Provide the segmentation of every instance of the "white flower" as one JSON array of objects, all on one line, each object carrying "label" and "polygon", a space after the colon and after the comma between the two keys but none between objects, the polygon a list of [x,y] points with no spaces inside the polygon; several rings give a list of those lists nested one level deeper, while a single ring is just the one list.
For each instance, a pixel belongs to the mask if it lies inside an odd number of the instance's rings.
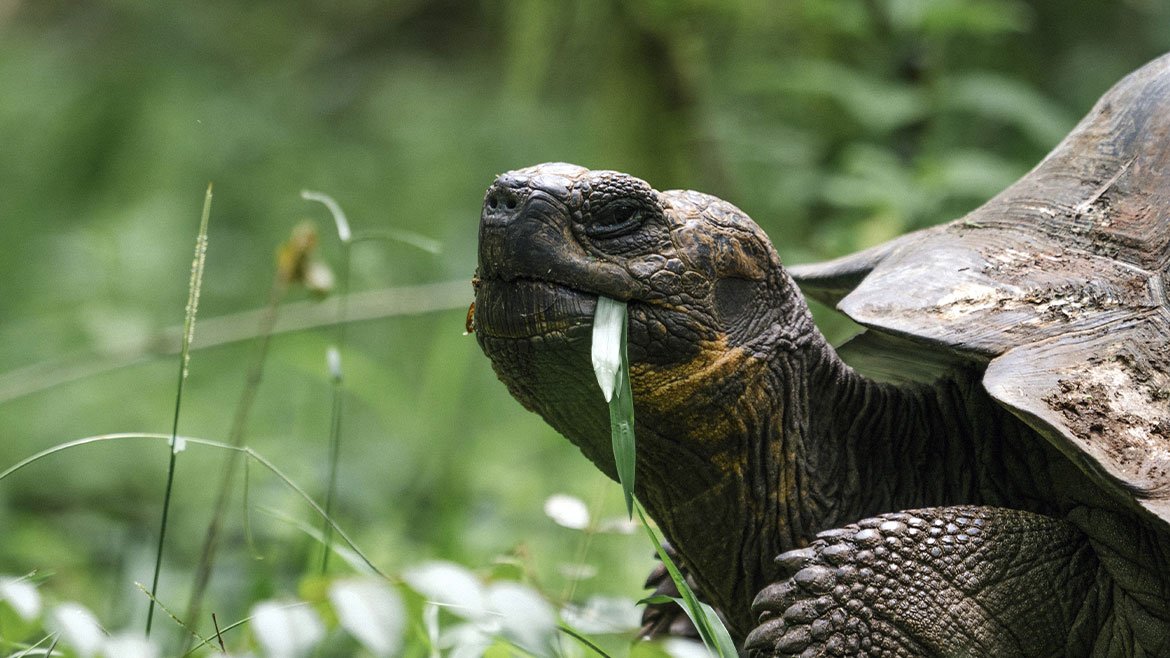
[{"label": "white flower", "polygon": [[556,523],[567,528],[579,530],[587,528],[590,523],[590,515],[586,504],[578,498],[564,494],[554,494],[546,499],[543,507],[544,513]]},{"label": "white flower", "polygon": [[0,600],[6,601],[13,610],[25,621],[31,621],[40,614],[42,605],[40,596],[36,588],[31,583],[24,579],[7,577],[0,580]]},{"label": "white flower", "polygon": [[359,578],[338,579],[330,587],[328,595],[341,626],[375,656],[390,656],[398,653],[402,643],[402,636],[406,621],[406,611],[398,593],[379,578]]},{"label": "white flower", "polygon": [[51,612],[49,625],[50,629],[61,634],[63,642],[74,649],[77,655],[83,658],[88,658],[97,653],[104,640],[104,635],[97,619],[89,610],[79,603],[68,602],[57,605]]},{"label": "white flower", "polygon": [[309,655],[325,635],[324,626],[317,614],[305,603],[284,603],[270,600],[259,603],[252,608],[250,624],[255,637],[264,650],[264,654],[273,658],[297,658]]}]

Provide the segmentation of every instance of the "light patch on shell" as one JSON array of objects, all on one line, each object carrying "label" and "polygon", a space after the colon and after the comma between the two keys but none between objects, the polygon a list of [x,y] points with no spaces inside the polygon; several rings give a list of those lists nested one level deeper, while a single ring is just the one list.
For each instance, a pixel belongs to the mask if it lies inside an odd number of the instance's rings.
[{"label": "light patch on shell", "polygon": [[1002,291],[994,287],[970,282],[961,284],[937,301],[935,305],[947,319],[955,319],[972,312],[994,307],[1006,298]]},{"label": "light patch on shell", "polygon": [[599,295],[595,311],[592,338],[591,360],[596,377],[606,402],[611,402],[616,385],[618,373],[621,367],[621,341],[626,315],[626,303]]},{"label": "light patch on shell", "polygon": [[1050,407],[1062,414],[1064,427],[1084,443],[1089,450],[1105,459],[1106,464],[1119,471],[1118,475],[1150,496],[1164,497],[1168,489],[1166,483],[1170,473],[1170,442],[1166,430],[1170,425],[1170,412],[1162,400],[1157,399],[1161,376],[1144,374],[1119,361],[1095,362],[1091,359],[1079,366],[1076,374],[1067,379],[1057,379],[1058,390],[1045,398]]},{"label": "light patch on shell", "polygon": [[[1023,264],[1029,264],[1033,262],[1035,258],[1043,254],[1035,254],[1008,247],[987,256],[987,259],[995,266],[1003,266],[1012,267]],[[1051,260],[1056,260],[1050,257]]]},{"label": "light patch on shell", "polygon": [[1142,456],[1145,460],[1155,460],[1170,463],[1170,451],[1162,440],[1155,438],[1150,429],[1159,422],[1170,421],[1170,414],[1164,409],[1160,410],[1148,400],[1144,391],[1127,371],[1118,364],[1111,364],[1088,368],[1086,379],[1093,384],[1098,384],[1111,393],[1111,397],[1103,401],[1111,408],[1115,417],[1128,417],[1136,420],[1135,424],[1124,430],[1127,435],[1140,442],[1135,453]]}]

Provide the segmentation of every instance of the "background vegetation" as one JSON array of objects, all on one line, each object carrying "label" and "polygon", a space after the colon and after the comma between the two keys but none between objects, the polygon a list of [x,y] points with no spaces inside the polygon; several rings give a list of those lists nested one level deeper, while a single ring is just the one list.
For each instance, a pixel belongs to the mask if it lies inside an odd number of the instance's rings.
[{"label": "background vegetation", "polygon": [[[255,319],[233,315],[265,305],[274,272],[274,249],[305,216],[321,228],[321,257],[336,267],[341,254],[328,214],[298,196],[303,188],[326,191],[342,204],[356,230],[403,228],[439,242],[438,256],[402,245],[360,244],[353,251],[352,289],[362,291],[468,280],[474,267],[477,217],[484,187],[501,171],[551,159],[629,171],[663,189],[688,186],[735,201],[767,229],[786,262],[827,258],[962,214],[1028,170],[1115,80],[1170,48],[1170,5],[1152,0],[831,0],[560,0],[273,0],[161,3],[144,0],[0,0],[0,469],[65,439],[116,431],[169,431],[174,401],[174,327],[182,322],[190,253],[206,182],[215,182],[207,272],[180,433],[224,440],[256,345],[231,338],[254,333]],[[472,338],[462,336],[469,284],[394,292],[374,313],[386,316],[350,324],[345,352],[346,410],[336,518],[379,567],[391,573],[437,557],[469,566],[482,575],[524,580],[557,602],[601,593],[635,599],[653,553],[642,535],[569,531],[546,518],[541,503],[554,492],[579,496],[600,519],[621,514],[621,494],[569,445],[508,397]],[[86,447],[59,454],[0,482],[0,574],[40,573],[45,596],[84,602],[111,628],[140,627],[147,602],[132,582],[149,582],[167,459],[163,445],[138,441]],[[324,360],[330,329],[281,333],[274,340],[245,440],[318,497],[324,485],[331,392]],[[318,547],[299,528],[262,510],[311,519],[308,509],[275,479],[253,469],[248,493],[256,547],[248,548],[238,494],[206,609],[237,620],[259,599],[296,593],[319,560]],[[180,456],[160,595],[183,608],[224,455],[192,448]],[[836,338],[850,329],[820,312]],[[582,563],[598,570],[593,577],[569,577]],[[313,312],[311,305],[284,314],[295,320]]]}]

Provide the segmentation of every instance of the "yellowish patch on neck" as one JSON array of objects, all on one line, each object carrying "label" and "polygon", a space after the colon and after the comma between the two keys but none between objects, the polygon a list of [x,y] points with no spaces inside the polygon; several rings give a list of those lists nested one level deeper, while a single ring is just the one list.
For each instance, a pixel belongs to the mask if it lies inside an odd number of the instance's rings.
[{"label": "yellowish patch on neck", "polygon": [[725,336],[716,340],[703,343],[697,356],[688,362],[666,368],[643,364],[631,364],[631,377],[636,405],[644,411],[659,416],[673,416],[688,437],[679,436],[675,439],[689,438],[701,443],[724,440],[737,430],[742,432],[742,422],[737,416],[737,409],[743,401],[741,396],[734,399],[722,397],[742,389],[739,385],[724,386],[724,381],[755,381],[765,366],[763,361],[739,347],[729,347]]}]

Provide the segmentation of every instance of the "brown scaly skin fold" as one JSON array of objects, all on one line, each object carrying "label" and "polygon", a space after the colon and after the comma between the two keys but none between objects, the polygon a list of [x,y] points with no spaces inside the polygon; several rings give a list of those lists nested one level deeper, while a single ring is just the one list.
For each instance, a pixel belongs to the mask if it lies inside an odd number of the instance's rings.
[{"label": "brown scaly skin fold", "polygon": [[[1091,550],[1081,528],[1101,525],[1078,510],[1104,514],[1125,533],[1147,539],[1151,559],[1133,567],[1155,593],[1133,605],[1155,620],[1169,617],[1164,566],[1170,563],[1168,543],[1139,518],[986,396],[973,369],[931,386],[879,384],[864,378],[842,363],[812,323],[806,304],[762,231],[739,209],[711,196],[689,191],[659,192],[633,176],[554,162],[503,174],[487,189],[481,219],[474,317],[477,339],[510,392],[527,408],[541,415],[611,478],[615,476],[606,408],[589,364],[592,317],[598,294],[628,302],[630,358],[638,437],[637,495],[664,531],[707,600],[722,612],[735,639],[764,655],[856,655],[942,655],[958,651],[994,650],[999,655],[1126,655],[1068,648],[1066,642],[1089,646],[1119,632],[1170,652],[1153,621],[1139,622],[1110,611],[1130,590],[1117,586]],[[953,518],[977,519],[986,536],[999,539],[980,555],[1036,554],[1034,573],[1073,574],[1063,586],[1014,580],[1027,564],[1005,576],[984,571],[984,580],[1078,601],[1019,615],[1013,587],[996,589],[982,599],[964,588],[897,597],[871,585],[849,593],[872,558],[872,538],[906,542],[938,521],[949,534]],[[980,627],[919,628],[924,620],[946,616],[931,605],[981,605],[989,619]],[[918,623],[895,624],[895,641],[872,616],[888,615],[887,602]],[[879,514],[926,507],[915,515],[869,519]],[[956,504],[1009,506],[1024,513],[984,506],[954,513]],[[838,535],[817,540],[817,533],[834,527]],[[945,567],[922,563],[946,577]]]}]

